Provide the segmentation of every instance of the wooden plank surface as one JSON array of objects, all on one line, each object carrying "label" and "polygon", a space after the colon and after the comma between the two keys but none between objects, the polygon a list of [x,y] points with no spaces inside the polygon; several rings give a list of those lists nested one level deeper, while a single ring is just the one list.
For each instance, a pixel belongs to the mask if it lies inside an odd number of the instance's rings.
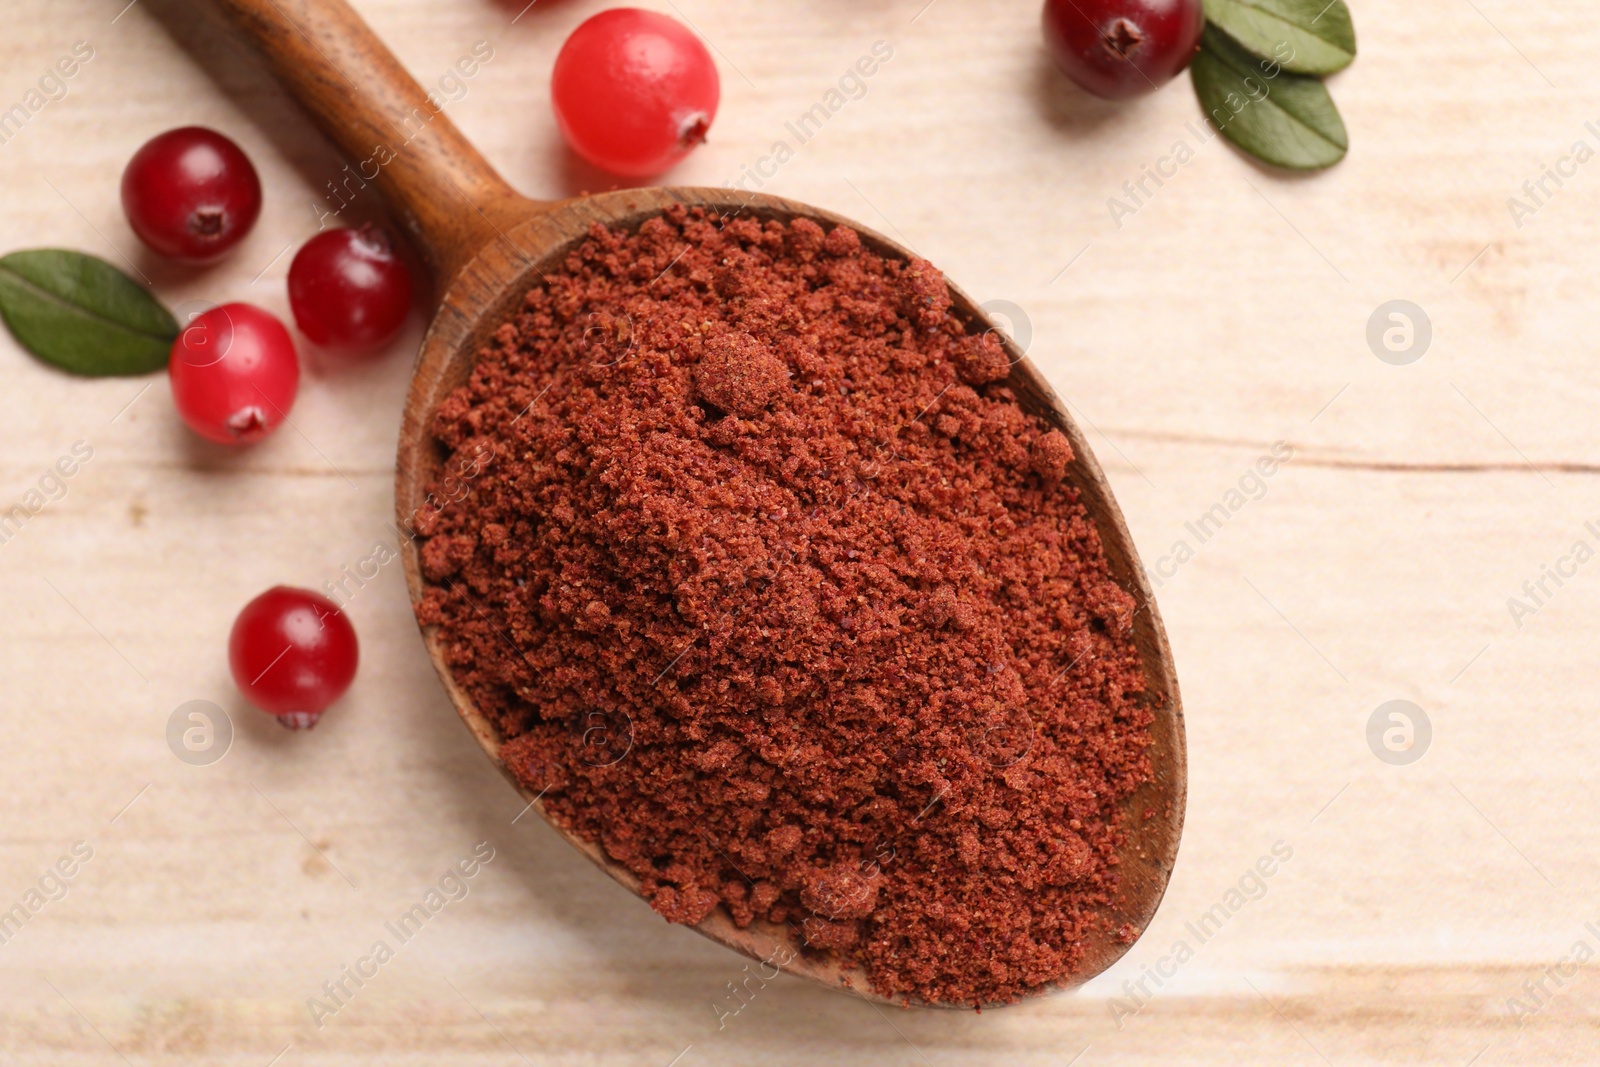
[{"label": "wooden plank surface", "polygon": [[[715,45],[725,93],[711,142],[670,176],[683,184],[740,180],[857,217],[919,249],[977,297],[1020,307],[1035,359],[1090,432],[1150,568],[1168,558],[1160,596],[1185,691],[1191,764],[1188,831],[1166,904],[1122,965],[1081,993],[984,1015],[892,1012],[780,978],[731,1016],[742,960],[656,918],[531,819],[454,719],[422,655],[397,567],[384,568],[350,603],[365,655],[357,687],[311,736],[289,736],[238,702],[224,667],[225,631],[240,604],[270,583],[322,586],[387,538],[394,432],[421,317],[386,359],[352,370],[312,365],[290,428],[237,455],[198,445],[177,423],[164,379],[83,382],[50,372],[0,337],[0,511],[21,500],[78,441],[94,455],[0,551],[0,661],[8,742],[0,761],[0,911],[41,890],[39,911],[0,946],[0,1059],[9,1064],[760,1064],[1589,1063],[1600,1040],[1600,968],[1561,964],[1600,951],[1594,658],[1600,563],[1564,563],[1600,512],[1591,280],[1600,274],[1600,163],[1562,163],[1600,115],[1599,24],[1581,0],[1357,0],[1362,56],[1332,83],[1354,143],[1346,163],[1314,179],[1269,175],[1202,135],[1186,83],[1121,108],[1089,100],[1048,73],[1031,1],[646,0],[693,23]],[[0,250],[55,244],[91,250],[144,274],[168,302],[249,299],[286,316],[286,250],[309,236],[340,162],[228,39],[174,0],[12,0],[0,67],[0,111],[21,100],[81,40],[94,57],[0,147]],[[546,196],[605,184],[563,156],[549,112],[547,70],[561,39],[597,2],[359,0],[357,5],[419,79],[435,84],[481,40],[494,55],[471,80],[444,85],[451,115],[516,186]],[[253,155],[269,194],[261,223],[236,257],[208,272],[174,269],[139,252],[116,203],[120,167],[149,135],[188,122],[224,129]],[[481,841],[494,857],[319,1029],[306,1006]],[[236,737],[221,763],[187,766],[166,745],[169,714],[196,698],[229,710]],[[1380,361],[1366,341],[1374,310],[1400,298],[1426,310],[1432,346],[1406,367]],[[1368,718],[1391,699],[1423,708],[1433,740],[1419,761],[1395,767],[1368,748]],[[788,129],[880,40],[894,57],[804,144]],[[1184,141],[1194,156],[1118,226],[1106,203]],[[1281,440],[1293,457],[1259,484],[1247,472]],[[1532,601],[1522,588],[1556,567],[1571,574]],[[1259,880],[1249,874],[1276,845],[1293,856]],[[1199,537],[1187,526],[1221,503],[1226,517]],[[70,880],[44,876],[81,841]],[[1536,205],[1521,187],[1559,165]]]}]

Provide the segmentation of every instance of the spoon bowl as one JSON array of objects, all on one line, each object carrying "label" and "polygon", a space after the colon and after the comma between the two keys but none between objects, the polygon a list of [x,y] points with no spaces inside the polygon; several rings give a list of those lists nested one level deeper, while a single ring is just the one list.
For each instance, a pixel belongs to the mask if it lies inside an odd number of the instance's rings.
[{"label": "spoon bowl", "polygon": [[[851,226],[874,251],[891,258],[910,259],[908,249],[850,220],[798,202],[732,189],[677,187],[631,189],[555,202],[534,201],[513,191],[468,143],[343,0],[211,0],[249,40],[279,80],[387,199],[433,270],[440,300],[415,366],[399,437],[395,504],[400,529],[407,530],[442,472],[444,454],[430,434],[431,418],[444,398],[467,380],[492,332],[511,318],[521,299],[597,225],[630,231],[675,204],[723,215]],[[1111,966],[1133,943],[1123,930],[1142,932],[1161,900],[1176,856],[1184,813],[1186,773],[1183,719],[1171,653],[1151,590],[1112,492],[1083,435],[1046,382],[1011,339],[953,284],[953,309],[973,333],[994,330],[1013,361],[1008,383],[1024,408],[1067,434],[1075,456],[1063,481],[1077,491],[1098,531],[1112,578],[1138,601],[1133,637],[1143,670],[1151,724],[1151,778],[1123,802],[1118,892],[1074,971],[1029,995],[1076,987]],[[857,970],[847,970],[833,954],[803,953],[786,928],[758,921],[741,930],[720,906],[696,927],[700,933],[757,961],[788,957],[787,972],[885,1004]],[[425,646],[455,709],[491,760],[516,784],[499,755],[504,739],[456,683],[433,627],[423,628]],[[635,876],[592,843],[555,828],[569,843],[636,895],[641,891]],[[415,541],[402,541],[403,566],[413,605],[424,593]],[[533,810],[545,816],[538,796],[518,786]]]}]

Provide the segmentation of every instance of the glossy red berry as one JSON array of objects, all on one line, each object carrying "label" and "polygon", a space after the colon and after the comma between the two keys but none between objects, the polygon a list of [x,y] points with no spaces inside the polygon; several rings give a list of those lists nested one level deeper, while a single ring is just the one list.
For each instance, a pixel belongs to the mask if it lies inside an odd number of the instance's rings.
[{"label": "glossy red berry", "polygon": [[578,154],[599,168],[625,176],[649,176],[669,168],[705,139],[718,107],[719,77],[707,48],[691,30],[666,15],[634,8],[612,8],[587,19],[567,39],[556,59],[552,79],[552,97],[558,124],[567,142]]},{"label": "glossy red berry", "polygon": [[289,301],[297,326],[315,345],[339,355],[354,356],[372,353],[394,338],[402,327],[411,307],[412,287],[408,271],[385,230],[366,225],[358,229],[333,229],[314,236],[296,254],[288,274]]},{"label": "glossy red berry", "polygon": [[287,418],[298,388],[299,366],[293,343],[285,326],[271,314],[250,304],[232,303],[209,309],[183,328],[173,346],[169,360],[169,377],[177,410],[186,423],[199,435],[219,444],[244,445],[265,436]]},{"label": "glossy red berry", "polygon": [[258,708],[278,717],[281,724],[294,729],[314,727],[325,709],[345,693],[356,675],[359,658],[358,638],[347,617],[328,598],[308,590],[277,585],[250,601],[236,617],[229,639],[229,664],[234,681],[243,695]]},{"label": "glossy red berry", "polygon": [[1197,50],[1204,25],[1203,0],[1046,0],[1043,15],[1044,36],[1055,64],[1085,90],[1110,100],[1152,92],[1183,70]]},{"label": "glossy red berry", "polygon": [[184,127],[162,133],[141,147],[126,166],[120,186],[124,211],[137,236],[159,254],[184,262],[199,264],[212,262],[228,253],[249,233],[259,214],[263,197],[258,175],[245,153],[230,139],[204,127]]}]

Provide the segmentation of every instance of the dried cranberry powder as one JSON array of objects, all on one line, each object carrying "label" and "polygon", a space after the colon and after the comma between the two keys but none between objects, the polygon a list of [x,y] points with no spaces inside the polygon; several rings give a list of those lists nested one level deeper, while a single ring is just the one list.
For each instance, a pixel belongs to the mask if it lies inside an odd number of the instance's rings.
[{"label": "dried cranberry powder", "polygon": [[433,429],[462,480],[416,520],[426,591],[417,615],[438,630],[457,681],[506,736],[503,759],[555,819],[634,872],[655,909],[672,922],[696,924],[721,905],[740,926],[759,919],[787,925],[807,951],[835,952],[886,996],[971,1004],[1006,1002],[1071,972],[1115,891],[1120,801],[1147,779],[1150,712],[1131,635],[1135,601],[1109,578],[1099,539],[1074,490],[1059,481],[1072,457],[1067,439],[1021,408],[1007,385],[1005,352],[992,336],[968,333],[936,268],[872,253],[854,231],[673,209],[630,235],[597,227],[494,336],[470,379],[438,409]]}]

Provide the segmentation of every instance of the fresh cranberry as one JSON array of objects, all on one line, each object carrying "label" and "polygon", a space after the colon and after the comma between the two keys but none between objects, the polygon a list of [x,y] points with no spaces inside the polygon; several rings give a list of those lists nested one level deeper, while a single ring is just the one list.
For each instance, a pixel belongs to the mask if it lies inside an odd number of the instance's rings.
[{"label": "fresh cranberry", "polygon": [[409,274],[386,231],[366,225],[358,229],[333,229],[314,236],[297,252],[288,273],[289,301],[298,327],[314,344],[338,355],[356,356],[370,353],[390,342],[403,326],[411,305],[412,289]]},{"label": "fresh cranberry", "polygon": [[667,169],[704,141],[719,104],[719,78],[708,50],[692,31],[668,16],[635,8],[613,8],[590,17],[570,35],[556,58],[552,79],[552,96],[558,124],[567,142],[580,156],[604,170],[627,176],[649,176]]},{"label": "fresh cranberry", "polygon": [[1126,98],[1153,91],[1183,70],[1197,50],[1204,25],[1203,0],[1046,0],[1043,13],[1044,36],[1056,65],[1086,91],[1108,99]]},{"label": "fresh cranberry", "polygon": [[246,698],[259,709],[277,716],[281,724],[293,730],[316,725],[325,710],[349,688],[358,668],[359,648],[354,628],[331,600],[308,590],[277,585],[250,601],[236,617],[229,639],[229,664],[235,683]]},{"label": "fresh cranberry", "polygon": [[284,421],[294,402],[299,380],[299,367],[293,343],[286,328],[275,316],[250,304],[234,303],[213,308],[196,317],[176,338],[169,359],[169,377],[178,413],[195,432],[214,442],[233,445],[246,444],[265,436]]},{"label": "fresh cranberry", "polygon": [[184,127],[161,133],[138,150],[125,169],[121,184],[121,200],[128,219],[137,236],[158,253],[180,261],[198,264],[213,262],[232,250],[249,232],[258,218],[263,197],[257,172],[244,152],[226,136],[202,127]]}]

